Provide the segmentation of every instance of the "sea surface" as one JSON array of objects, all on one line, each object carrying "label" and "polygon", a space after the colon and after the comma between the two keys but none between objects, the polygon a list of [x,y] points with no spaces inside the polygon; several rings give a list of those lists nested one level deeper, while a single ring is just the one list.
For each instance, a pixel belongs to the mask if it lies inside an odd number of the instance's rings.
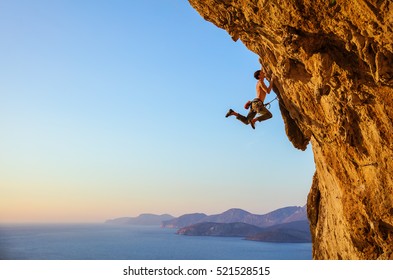
[{"label": "sea surface", "polygon": [[0,224],[0,259],[15,260],[267,260],[306,260],[311,259],[311,243],[271,243],[248,241],[241,238],[223,237],[206,237],[177,235],[175,229],[168,229],[155,226],[126,226],[103,224],[38,224],[10,225]]}]

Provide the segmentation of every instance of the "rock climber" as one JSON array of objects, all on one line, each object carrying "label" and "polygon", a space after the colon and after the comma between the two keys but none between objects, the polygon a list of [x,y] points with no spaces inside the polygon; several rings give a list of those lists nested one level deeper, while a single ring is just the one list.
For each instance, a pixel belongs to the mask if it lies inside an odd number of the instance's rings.
[{"label": "rock climber", "polygon": [[[253,129],[255,129],[255,124],[258,120],[260,122],[272,118],[271,112],[265,107],[264,102],[267,94],[270,94],[273,84],[274,80],[274,76],[271,78],[270,83],[268,88],[264,82],[266,75],[262,70],[257,70],[254,74],[255,79],[257,79],[256,90],[256,98],[253,100],[248,102],[244,105],[245,109],[249,109],[249,113],[246,117],[238,113],[231,109],[230,108],[225,117],[228,117],[233,115],[242,122],[247,125],[250,124]],[[254,118],[258,114],[261,116]]]}]

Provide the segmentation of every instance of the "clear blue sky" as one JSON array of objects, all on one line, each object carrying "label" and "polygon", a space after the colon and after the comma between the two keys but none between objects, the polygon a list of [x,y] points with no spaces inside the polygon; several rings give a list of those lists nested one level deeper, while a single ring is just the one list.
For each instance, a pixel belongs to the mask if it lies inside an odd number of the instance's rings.
[{"label": "clear blue sky", "polygon": [[[234,43],[226,32],[203,20],[187,1],[65,0],[2,0],[0,4],[0,110],[0,222],[45,222],[82,221],[97,222],[120,216],[134,216],[140,213],[168,213],[176,216],[192,212],[219,213],[233,207],[242,208],[254,213],[264,213],[285,206],[305,204],[314,169],[311,146],[304,152],[296,150],[287,139],[277,102],[272,103],[273,119],[257,124],[256,131],[232,118],[224,118],[229,107],[244,113],[243,103],[255,97],[255,81],[252,73],[260,67],[257,55],[246,49],[240,41]],[[272,92],[266,100],[276,97]]]}]

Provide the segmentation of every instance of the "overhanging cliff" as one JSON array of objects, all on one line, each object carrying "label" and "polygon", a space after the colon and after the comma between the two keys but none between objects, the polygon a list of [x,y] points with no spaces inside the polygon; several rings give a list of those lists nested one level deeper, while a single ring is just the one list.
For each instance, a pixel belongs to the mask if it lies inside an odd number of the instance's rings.
[{"label": "overhanging cliff", "polygon": [[393,2],[388,0],[328,0],[324,1],[300,0],[189,0],[190,4],[207,20],[226,30],[234,40],[240,39],[248,49],[259,55],[260,61],[267,73],[275,75],[274,89],[277,94],[288,137],[295,147],[304,150],[311,141],[316,167],[316,171],[308,198],[308,215],[311,225],[313,244],[313,258],[318,259],[393,259],[393,63]]}]

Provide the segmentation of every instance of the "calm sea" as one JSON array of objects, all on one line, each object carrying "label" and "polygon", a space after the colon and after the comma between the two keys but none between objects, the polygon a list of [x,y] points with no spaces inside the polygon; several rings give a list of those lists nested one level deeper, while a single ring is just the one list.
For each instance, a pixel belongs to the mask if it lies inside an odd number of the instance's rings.
[{"label": "calm sea", "polygon": [[201,237],[176,235],[174,229],[167,229],[151,226],[124,226],[101,224],[57,224],[53,225],[0,225],[0,259],[19,260],[139,260],[237,260],[262,260],[266,259],[281,260],[304,260],[311,259],[311,243],[300,244],[268,243],[242,240],[242,238],[218,237]]}]

